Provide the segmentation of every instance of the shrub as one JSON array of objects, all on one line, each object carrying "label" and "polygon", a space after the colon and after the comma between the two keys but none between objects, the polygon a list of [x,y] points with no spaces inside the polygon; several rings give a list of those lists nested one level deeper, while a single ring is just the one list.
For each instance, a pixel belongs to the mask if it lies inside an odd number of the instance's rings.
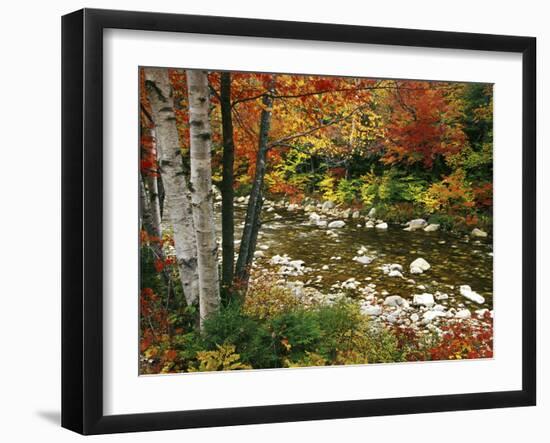
[{"label": "shrub", "polygon": [[359,198],[361,189],[361,181],[358,179],[350,179],[350,180],[342,178],[338,183],[334,195],[336,202],[344,204],[352,204]]},{"label": "shrub", "polygon": [[239,361],[240,355],[235,352],[235,346],[233,345],[226,344],[221,346],[217,344],[217,350],[213,351],[203,351],[197,352],[197,357],[198,363],[196,367],[192,367],[188,370],[191,372],[204,371],[220,371],[244,369],[250,369],[251,366],[244,364]]},{"label": "shrub", "polygon": [[332,175],[328,175],[320,181],[317,185],[324,199],[325,200],[336,201],[335,190],[336,179]]},{"label": "shrub", "polygon": [[278,357],[275,351],[274,340],[265,322],[248,316],[242,312],[238,303],[231,303],[227,306],[222,308],[216,313],[205,319],[201,336],[205,348],[209,350],[216,350],[218,345],[233,344],[243,363],[251,365],[255,368],[278,367]]},{"label": "shrub", "polygon": [[268,321],[268,328],[272,331],[272,335],[274,342],[275,352],[280,356],[282,360],[287,358],[291,361],[297,361],[303,359],[308,351],[315,352],[320,343],[321,333],[316,312],[303,309],[297,309],[297,310],[280,314],[276,316]]},{"label": "shrub", "polygon": [[273,276],[266,273],[265,275],[257,277],[248,290],[243,305],[243,314],[260,319],[272,318],[273,316],[290,311],[297,308],[300,304],[296,297],[293,296],[289,288],[282,287],[277,285]]}]

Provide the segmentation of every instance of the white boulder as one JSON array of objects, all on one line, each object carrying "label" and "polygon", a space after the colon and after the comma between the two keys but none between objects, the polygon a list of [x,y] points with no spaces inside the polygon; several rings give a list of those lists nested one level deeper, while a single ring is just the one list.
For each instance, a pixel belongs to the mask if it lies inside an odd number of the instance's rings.
[{"label": "white boulder", "polygon": [[425,227],[424,226],[424,231],[427,232],[434,232],[439,230],[440,225],[438,224],[430,224]]},{"label": "white boulder", "polygon": [[474,237],[481,238],[485,238],[489,235],[486,232],[480,229],[476,228],[474,228],[471,233],[471,235]]},{"label": "white boulder", "polygon": [[363,255],[355,257],[354,256],[353,260],[361,264],[367,265],[371,263],[374,259],[373,257],[370,257],[366,255]]},{"label": "white boulder", "polygon": [[317,223],[320,219],[321,218],[320,215],[315,212],[313,212],[309,214],[309,221],[313,223]]},{"label": "white boulder", "polygon": [[414,274],[421,273],[430,269],[431,265],[424,259],[420,257],[416,259],[410,264],[410,272]]},{"label": "white boulder", "polygon": [[337,228],[341,228],[345,226],[345,222],[341,220],[336,220],[329,223],[328,226],[329,229]]},{"label": "white boulder", "polygon": [[385,298],[383,304],[387,306],[402,307],[408,307],[409,305],[408,301],[401,297],[401,296],[396,295],[392,295]]},{"label": "white boulder", "polygon": [[409,227],[408,225],[409,230],[413,231],[415,230],[422,229],[427,226],[427,224],[426,220],[422,219],[414,219],[409,222]]},{"label": "white boulder", "polygon": [[331,201],[325,201],[322,205],[321,210],[324,212],[326,212],[335,207],[335,203]]},{"label": "white boulder", "polygon": [[455,313],[455,318],[460,319],[467,319],[471,317],[471,312],[467,309],[461,309]]},{"label": "white boulder", "polygon": [[270,264],[273,265],[284,264],[288,264],[289,262],[289,257],[285,255],[283,256],[278,255],[274,255],[270,260]]},{"label": "white boulder", "polygon": [[388,274],[389,277],[398,277],[403,278],[403,275],[399,270],[395,269],[394,270],[390,270],[390,272]]},{"label": "white boulder", "polygon": [[382,309],[380,306],[376,305],[364,305],[361,307],[361,311],[364,315],[373,316],[378,316],[382,314]]},{"label": "white boulder", "polygon": [[414,294],[413,297],[413,304],[416,305],[422,305],[430,307],[434,305],[435,303],[433,295],[429,293],[423,293],[421,294]]},{"label": "white boulder", "polygon": [[446,313],[441,311],[431,310],[424,312],[423,317],[422,315],[423,323],[425,323],[426,324],[430,322],[439,317],[445,317]]},{"label": "white boulder", "polygon": [[386,222],[382,222],[375,225],[376,230],[377,229],[384,230],[388,229],[388,224]]},{"label": "white boulder", "polygon": [[471,289],[471,287],[467,285],[461,285],[459,289],[461,295],[469,300],[479,304],[483,304],[485,301],[484,297],[479,294]]}]

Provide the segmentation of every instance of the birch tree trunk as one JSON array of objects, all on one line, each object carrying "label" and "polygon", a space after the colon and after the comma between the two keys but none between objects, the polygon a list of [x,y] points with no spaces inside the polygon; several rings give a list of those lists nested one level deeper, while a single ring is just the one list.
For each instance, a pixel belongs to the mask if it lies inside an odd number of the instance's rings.
[{"label": "birch tree trunk", "polygon": [[208,81],[207,72],[196,70],[186,70],[188,90],[190,139],[191,194],[197,246],[198,268],[200,295],[200,324],[202,329],[204,319],[212,313],[218,310],[220,303],[220,296],[218,276],[217,248],[214,217],[213,202],[211,158],[211,140],[212,136],[209,115],[210,106]]},{"label": "birch tree trunk", "polygon": [[197,269],[197,253],[195,233],[189,189],[183,170],[180,146],[176,124],[173,97],[167,69],[157,68],[145,68],[146,86],[155,124],[156,144],[159,154],[160,160],[159,164],[163,180],[165,195],[163,210],[163,217],[168,220],[172,227],[178,265],[184,295],[188,305],[192,304],[198,299],[199,291],[199,285]]},{"label": "birch tree trunk", "polygon": [[228,71],[221,74],[221,86],[220,95],[223,137],[223,152],[222,165],[223,173],[222,182],[220,187],[222,199],[222,216],[221,220],[222,228],[222,288],[226,297],[228,296],[233,285],[234,269],[234,172],[234,145],[232,115],[231,102],[231,75]]},{"label": "birch tree trunk", "polygon": [[150,201],[145,185],[143,176],[140,172],[140,204],[139,208],[140,216],[140,230],[145,229],[146,233],[151,233],[153,228],[152,223],[152,218],[151,214]]},{"label": "birch tree trunk", "polygon": [[[149,200],[149,205],[151,220],[151,225],[154,233],[157,237],[162,238],[161,218],[160,201],[158,181],[158,177],[154,173],[150,173],[145,176],[145,181],[147,188],[147,193]],[[157,144],[153,142],[153,154],[158,164],[159,160]],[[145,129],[146,133],[155,141],[155,131],[152,129]]]},{"label": "birch tree trunk", "polygon": [[255,176],[252,189],[250,194],[245,221],[235,273],[236,278],[239,282],[245,292],[248,285],[248,281],[250,276],[250,271],[256,246],[257,238],[261,222],[260,216],[263,203],[263,186],[266,169],[266,162],[268,147],[268,139],[270,128],[275,79],[274,76],[270,83],[269,90],[263,99],[263,107],[260,122],[260,127],[259,144],[256,162]]}]

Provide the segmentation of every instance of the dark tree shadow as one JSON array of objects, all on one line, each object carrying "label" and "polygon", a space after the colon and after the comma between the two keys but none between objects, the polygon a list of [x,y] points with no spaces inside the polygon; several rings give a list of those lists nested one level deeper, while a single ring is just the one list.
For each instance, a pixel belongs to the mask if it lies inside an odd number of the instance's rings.
[{"label": "dark tree shadow", "polygon": [[36,411],[36,415],[40,417],[44,420],[48,422],[57,426],[61,425],[61,415],[60,411],[55,410],[51,410],[49,411]]}]

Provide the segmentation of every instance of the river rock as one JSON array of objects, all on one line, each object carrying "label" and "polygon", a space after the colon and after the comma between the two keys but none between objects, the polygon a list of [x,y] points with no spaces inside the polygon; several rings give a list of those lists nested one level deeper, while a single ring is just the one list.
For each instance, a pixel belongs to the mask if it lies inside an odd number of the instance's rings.
[{"label": "river rock", "polygon": [[297,204],[292,204],[294,203],[290,204],[289,204],[287,208],[288,211],[292,212],[300,208],[301,207]]},{"label": "river rock", "polygon": [[321,218],[320,215],[315,212],[313,212],[309,214],[309,221],[312,223],[317,223],[320,219]]},{"label": "river rock", "polygon": [[375,225],[374,224],[372,221],[367,221],[365,225],[365,228],[374,228]]},{"label": "river rock", "polygon": [[440,225],[438,224],[428,224],[424,229],[425,232],[434,232],[439,230]]},{"label": "river rock", "polygon": [[276,255],[272,256],[272,257],[270,260],[270,264],[272,265],[285,264],[289,263],[289,257],[285,254],[284,256]]},{"label": "river rock", "polygon": [[326,212],[334,208],[335,207],[335,203],[329,200],[330,201],[325,201],[322,205],[321,210],[324,212]]},{"label": "river rock", "polygon": [[410,272],[413,274],[420,274],[430,269],[430,264],[424,259],[420,257],[416,259],[410,264]]},{"label": "river rock", "polygon": [[341,215],[342,218],[347,219],[350,217],[351,209],[348,208],[348,209],[343,210],[340,215]]},{"label": "river rock", "polygon": [[420,318],[418,314],[417,313],[413,313],[410,317],[410,320],[413,322],[418,322]]},{"label": "river rock", "polygon": [[302,260],[292,260],[287,264],[297,270],[301,270],[305,262]]},{"label": "river rock", "polygon": [[425,325],[426,324],[430,322],[439,317],[445,317],[447,313],[440,311],[430,310],[425,312],[424,313],[422,317],[422,321]]},{"label": "river rock", "polygon": [[323,265],[321,269],[324,270],[328,270],[329,268],[329,266],[327,265]]},{"label": "river rock", "polygon": [[403,266],[399,264],[393,263],[389,266],[390,271],[391,270],[397,270],[401,272],[403,271]]},{"label": "river rock", "polygon": [[461,309],[455,313],[455,318],[460,319],[469,319],[471,316],[471,312],[467,309]]},{"label": "river rock", "polygon": [[369,210],[368,215],[369,216],[367,217],[372,218],[376,216],[376,209],[377,208],[373,207]]},{"label": "river rock", "polygon": [[344,289],[350,289],[354,290],[357,289],[360,284],[355,278],[349,278],[349,279],[345,281],[341,284],[341,288]]},{"label": "river rock", "polygon": [[430,307],[434,305],[435,304],[433,295],[429,293],[423,293],[421,294],[414,294],[413,297],[413,304],[416,305],[422,305]]},{"label": "river rock", "polygon": [[390,270],[390,272],[388,274],[389,277],[398,277],[403,278],[403,274],[398,270],[396,269],[392,269],[394,270]]},{"label": "river rock", "polygon": [[384,222],[380,223],[379,223],[375,225],[376,230],[377,229],[384,230],[388,229],[388,224]]},{"label": "river rock", "polygon": [[354,257],[353,260],[361,264],[367,265],[371,263],[374,259],[373,257],[370,257],[366,255],[359,255],[361,256]]},{"label": "river rock", "polygon": [[426,220],[422,219],[415,219],[410,221],[408,226],[409,230],[414,231],[414,230],[423,229],[427,224]]},{"label": "river rock", "polygon": [[352,214],[352,219],[358,219],[360,216],[360,212],[358,211],[354,211]]},{"label": "river rock", "polygon": [[402,307],[408,307],[409,305],[408,301],[401,297],[401,296],[396,295],[392,295],[385,298],[383,304],[387,306]]},{"label": "river rock", "polygon": [[265,256],[265,253],[261,250],[259,250],[254,252],[254,257],[257,258],[261,258]]},{"label": "river rock", "polygon": [[362,314],[370,316],[378,316],[382,314],[382,309],[380,306],[376,305],[362,305],[361,310]]},{"label": "river rock", "polygon": [[344,221],[340,220],[336,220],[334,221],[333,221],[328,224],[328,228],[331,229],[336,228],[340,228],[344,227],[346,223]]},{"label": "river rock", "polygon": [[484,297],[479,294],[471,289],[471,287],[467,285],[460,285],[459,290],[461,295],[469,300],[479,304],[483,304],[485,301]]},{"label": "river rock", "polygon": [[316,222],[316,226],[319,227],[327,227],[327,223],[328,224],[326,220],[319,220]]},{"label": "river rock", "polygon": [[237,198],[237,202],[240,203],[244,203],[246,200],[247,199],[243,196],[241,196]]},{"label": "river rock", "polygon": [[485,238],[489,235],[486,232],[480,229],[476,228],[474,228],[471,233],[472,238],[473,237],[481,238]]}]

